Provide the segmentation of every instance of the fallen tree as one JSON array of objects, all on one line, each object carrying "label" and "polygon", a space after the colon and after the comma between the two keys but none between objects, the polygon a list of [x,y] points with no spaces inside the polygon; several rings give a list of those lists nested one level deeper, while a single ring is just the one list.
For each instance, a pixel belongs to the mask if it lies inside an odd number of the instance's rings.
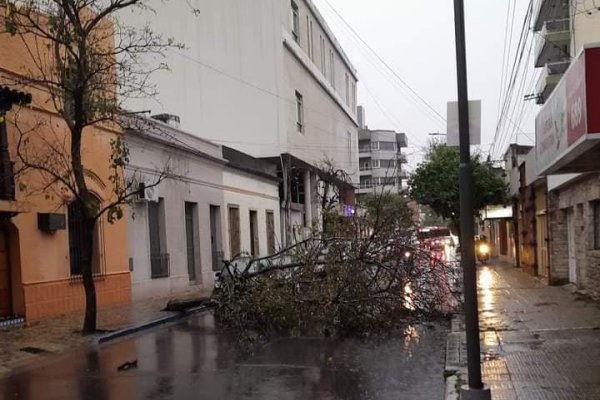
[{"label": "fallen tree", "polygon": [[382,195],[367,200],[353,217],[331,217],[327,235],[316,233],[310,238],[290,246],[271,256],[259,259],[239,259],[226,262],[218,278],[213,300],[216,304],[215,316],[218,323],[250,336],[299,335],[367,336],[392,329],[409,320],[439,317],[451,312],[456,306],[456,272],[453,266],[434,254],[419,249],[415,241],[409,215],[398,209],[397,199],[391,195]]}]

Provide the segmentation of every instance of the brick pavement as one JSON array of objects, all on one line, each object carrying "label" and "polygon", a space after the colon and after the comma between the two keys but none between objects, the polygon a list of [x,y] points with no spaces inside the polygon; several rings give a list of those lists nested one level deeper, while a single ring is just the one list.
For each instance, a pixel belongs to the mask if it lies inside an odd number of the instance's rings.
[{"label": "brick pavement", "polygon": [[[600,399],[600,305],[568,291],[563,287],[551,287],[515,268],[505,265],[480,267],[478,277],[478,288],[480,319],[483,381],[492,388],[492,399]],[[456,320],[448,339],[446,367],[447,371],[458,371],[459,379],[466,381],[466,346],[462,321]]]},{"label": "brick pavement", "polygon": [[[23,326],[0,328],[0,377],[9,373],[13,370],[51,355],[72,348],[95,343],[101,334],[81,336],[81,329],[83,318],[83,313],[74,313],[27,323]],[[177,313],[161,311],[171,298],[184,299],[204,297],[210,294],[196,290],[174,296],[153,298],[122,305],[111,306],[98,311],[98,329],[110,331],[144,324],[162,317]],[[39,349],[43,352],[36,354],[21,350],[25,348]]]}]

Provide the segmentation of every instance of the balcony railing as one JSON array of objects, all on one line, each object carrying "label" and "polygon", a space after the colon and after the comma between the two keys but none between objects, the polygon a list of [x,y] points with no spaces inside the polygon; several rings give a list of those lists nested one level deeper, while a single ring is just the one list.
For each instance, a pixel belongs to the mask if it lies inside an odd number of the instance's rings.
[{"label": "balcony railing", "polygon": [[562,61],[560,62],[550,63],[545,65],[536,86],[536,92],[538,96],[536,100],[537,104],[542,104],[547,100],[565,72],[570,65],[570,61]]},{"label": "balcony railing", "polygon": [[535,52],[536,57],[535,62],[535,67],[541,67],[548,63],[551,63],[570,59],[569,49],[570,43],[570,19],[556,20],[546,21],[536,39]]}]

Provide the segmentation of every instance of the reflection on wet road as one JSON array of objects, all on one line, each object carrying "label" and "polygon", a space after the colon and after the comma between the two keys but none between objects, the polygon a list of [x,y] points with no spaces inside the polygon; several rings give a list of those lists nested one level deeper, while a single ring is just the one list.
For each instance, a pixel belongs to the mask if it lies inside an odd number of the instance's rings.
[{"label": "reflection on wet road", "polygon": [[282,399],[434,399],[443,397],[443,367],[446,330],[439,326],[410,326],[396,338],[366,342],[351,340],[336,341],[318,338],[275,339],[251,355],[238,351],[228,336],[215,329],[212,316],[205,313],[174,325],[93,349],[66,354],[50,360],[45,364],[21,371],[0,382],[0,400],[19,399]]}]

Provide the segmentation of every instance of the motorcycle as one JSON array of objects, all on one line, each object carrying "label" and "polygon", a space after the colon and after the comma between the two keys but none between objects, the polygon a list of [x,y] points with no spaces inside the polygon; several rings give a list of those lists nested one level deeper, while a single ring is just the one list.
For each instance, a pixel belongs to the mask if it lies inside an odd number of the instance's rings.
[{"label": "motorcycle", "polygon": [[490,252],[491,250],[489,244],[485,243],[478,243],[476,246],[476,260],[482,263],[488,263],[490,258]]}]

